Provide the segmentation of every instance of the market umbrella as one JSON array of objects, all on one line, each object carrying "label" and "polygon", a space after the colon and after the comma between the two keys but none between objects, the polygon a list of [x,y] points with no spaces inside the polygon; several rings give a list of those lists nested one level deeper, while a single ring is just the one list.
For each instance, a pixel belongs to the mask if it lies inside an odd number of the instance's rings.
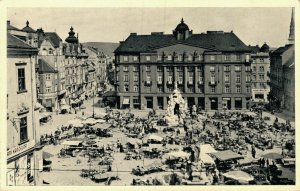
[{"label": "market umbrella", "polygon": [[47,159],[52,157],[55,156],[45,151],[43,151],[43,155],[42,153],[43,159]]},{"label": "market umbrella", "polygon": [[73,126],[80,124],[82,124],[82,120],[78,119],[79,118],[75,118],[68,121],[69,126],[70,125],[74,125]]},{"label": "market umbrella", "polygon": [[81,123],[86,124],[90,124],[91,125],[96,124],[96,120],[93,118],[89,118],[85,120]]},{"label": "market umbrella", "polygon": [[239,170],[235,170],[237,171],[230,171],[226,173],[223,174],[223,176],[229,178],[240,181],[247,182],[254,180],[254,177],[247,173]]},{"label": "market umbrella", "polygon": [[281,159],[284,157],[280,154],[276,153],[268,153],[261,156],[264,157],[262,158],[277,160],[277,159]]},{"label": "market umbrella", "polygon": [[97,123],[105,123],[106,121],[102,119],[98,119],[94,121]]},{"label": "market umbrella", "polygon": [[148,138],[148,140],[155,140],[160,142],[164,139],[163,138],[157,135],[152,134],[152,136],[151,134]]},{"label": "market umbrella", "polygon": [[181,158],[185,158],[189,157],[189,153],[182,151],[175,151],[173,152],[167,153],[166,155],[170,157]]}]

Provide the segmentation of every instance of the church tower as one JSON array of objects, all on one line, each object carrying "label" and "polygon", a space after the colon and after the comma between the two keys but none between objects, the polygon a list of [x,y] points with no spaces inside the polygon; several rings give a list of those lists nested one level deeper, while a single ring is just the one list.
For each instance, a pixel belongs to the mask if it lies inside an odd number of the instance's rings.
[{"label": "church tower", "polygon": [[290,25],[290,31],[288,40],[288,44],[294,44],[295,39],[295,35],[294,32],[295,34],[294,27],[294,8],[292,8],[291,20]]}]

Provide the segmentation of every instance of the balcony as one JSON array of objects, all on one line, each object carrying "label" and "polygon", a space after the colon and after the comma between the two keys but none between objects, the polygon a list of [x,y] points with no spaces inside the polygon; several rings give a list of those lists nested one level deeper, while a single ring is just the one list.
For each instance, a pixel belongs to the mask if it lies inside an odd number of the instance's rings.
[{"label": "balcony", "polygon": [[162,81],[157,81],[158,86],[159,85],[162,85]]},{"label": "balcony", "polygon": [[203,85],[205,83],[202,81],[198,81],[198,82],[199,85]]},{"label": "balcony", "polygon": [[152,85],[152,82],[147,80],[146,82],[145,80],[145,85],[150,86]]},{"label": "balcony", "polygon": [[173,81],[167,81],[168,86],[169,85],[172,85],[173,83]]},{"label": "balcony", "polygon": [[216,85],[216,82],[215,81],[211,81],[210,80],[209,85],[214,86]]},{"label": "balcony", "polygon": [[188,81],[188,85],[193,85],[195,83],[192,81]]},{"label": "balcony", "polygon": [[182,85],[183,83],[183,81],[178,81],[178,85]]}]

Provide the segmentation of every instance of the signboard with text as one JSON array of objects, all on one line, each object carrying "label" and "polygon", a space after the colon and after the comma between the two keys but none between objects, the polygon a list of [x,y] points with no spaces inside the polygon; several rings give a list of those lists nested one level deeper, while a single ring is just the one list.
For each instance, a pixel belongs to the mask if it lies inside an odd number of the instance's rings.
[{"label": "signboard with text", "polygon": [[35,142],[36,141],[33,140],[29,141],[23,144],[17,146],[8,150],[7,153],[7,158],[10,158],[27,150],[33,147],[34,147],[35,143]]}]

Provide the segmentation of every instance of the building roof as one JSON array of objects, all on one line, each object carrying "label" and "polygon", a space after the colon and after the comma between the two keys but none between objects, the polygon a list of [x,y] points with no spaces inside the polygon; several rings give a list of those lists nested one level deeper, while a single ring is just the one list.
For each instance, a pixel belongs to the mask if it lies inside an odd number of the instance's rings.
[{"label": "building roof", "polygon": [[164,34],[158,35],[138,35],[132,34],[123,42],[120,45],[113,53],[140,52],[148,52],[160,48],[176,44],[183,44],[198,47],[200,47],[216,51],[245,51],[249,52],[251,51],[233,32],[229,32],[217,31],[219,32],[211,31],[206,32],[208,33],[195,34],[188,38],[184,40],[178,40],[175,36],[171,34],[163,35]]},{"label": "building roof", "polygon": [[71,25],[70,32],[68,34],[70,35],[64,40],[68,43],[78,43],[78,38],[75,37],[75,31],[74,33],[73,28]]},{"label": "building roof", "polygon": [[288,44],[288,45],[281,47],[278,48],[270,54],[274,55],[279,55],[283,53],[289,49],[290,48],[294,46],[293,44]]},{"label": "building roof", "polygon": [[15,27],[10,24],[10,21],[7,21],[7,30],[15,30],[19,31],[21,30]]},{"label": "building roof", "polygon": [[248,45],[248,47],[251,51],[252,53],[256,53],[260,51],[260,47],[258,45],[254,46]]},{"label": "building roof", "polygon": [[44,60],[43,59],[39,59],[38,61],[39,67],[39,72],[40,74],[45,73],[56,73],[57,71],[49,64]]},{"label": "building roof", "polygon": [[285,67],[294,68],[295,64],[295,59],[294,55],[292,56],[283,64]]},{"label": "building roof", "polygon": [[27,43],[11,34],[7,33],[7,48],[16,48],[21,49],[36,50],[37,52],[37,49],[27,44]]},{"label": "building roof", "polygon": [[62,40],[58,35],[56,32],[45,32],[45,36],[51,41],[55,48],[58,48],[60,44],[60,43]]},{"label": "building roof", "polygon": [[22,31],[31,33],[35,33],[36,31],[29,26],[29,21],[26,22],[26,27],[23,28]]}]

